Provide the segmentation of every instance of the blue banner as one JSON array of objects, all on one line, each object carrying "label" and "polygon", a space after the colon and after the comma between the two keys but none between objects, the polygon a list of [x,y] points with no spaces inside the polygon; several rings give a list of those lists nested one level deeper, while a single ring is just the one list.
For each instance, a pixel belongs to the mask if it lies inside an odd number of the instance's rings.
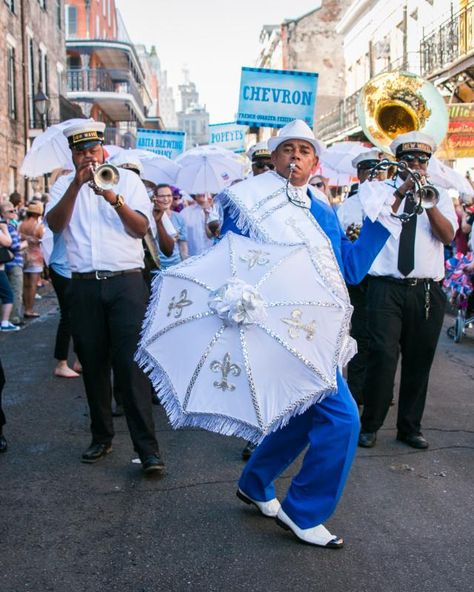
[{"label": "blue banner", "polygon": [[295,119],[303,119],[311,128],[313,125],[313,117],[316,101],[318,74],[306,72],[242,67],[237,123],[257,127],[269,127],[280,128]]},{"label": "blue banner", "polygon": [[136,138],[136,148],[149,150],[157,154],[165,156],[171,159],[174,159],[185,151],[186,133],[181,131],[155,130],[146,129],[142,128],[138,128]]},{"label": "blue banner", "polygon": [[247,126],[240,125],[235,122],[226,122],[228,123],[214,124],[209,125],[209,144],[216,144],[221,147],[237,153],[245,152],[245,134],[247,130]]}]

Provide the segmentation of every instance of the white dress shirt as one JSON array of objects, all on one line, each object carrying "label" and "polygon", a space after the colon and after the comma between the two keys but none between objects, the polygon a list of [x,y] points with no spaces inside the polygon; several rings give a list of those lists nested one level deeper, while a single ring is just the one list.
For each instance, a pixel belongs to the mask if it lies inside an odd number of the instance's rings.
[{"label": "white dress shirt", "polygon": [[364,213],[358,191],[356,193],[345,199],[338,209],[337,214],[339,220],[345,232],[351,224],[362,225],[364,218]]},{"label": "white dress shirt", "polygon": [[[205,228],[206,222],[205,211],[199,204],[195,203],[186,207],[180,212],[181,216],[185,223],[186,227],[189,256],[198,255],[212,246],[215,242],[207,236]],[[213,212],[214,206],[210,212],[208,221],[219,219],[217,211]]]},{"label": "white dress shirt", "polygon": [[[418,278],[429,278],[439,281],[445,276],[444,259],[444,250],[443,243],[433,235],[426,210],[417,217],[415,241],[415,255],[414,259],[415,267],[407,277]],[[369,270],[369,275],[376,276],[389,276],[397,278],[405,278],[398,269],[398,254],[399,240],[393,236],[390,236]],[[454,231],[457,227],[457,220],[452,200],[446,190],[437,187],[440,197],[437,207],[440,211],[450,222]],[[393,195],[395,188],[393,184],[379,183],[379,190],[383,187],[388,194]],[[398,187],[404,182],[398,177],[395,185]],[[366,182],[361,185],[360,191],[372,183]],[[403,199],[398,213],[402,213],[404,206]]]},{"label": "white dress shirt", "polygon": [[[109,271],[120,271],[144,267],[142,240],[127,233],[117,211],[102,197],[94,193],[86,182],[81,188],[77,196],[70,222],[63,232],[69,261],[72,272]],[[122,195],[127,205],[145,216],[150,224],[152,220],[152,205],[142,182],[135,172],[120,168],[120,179],[114,193]],[[47,207],[47,213],[61,200],[74,177],[74,173],[58,178],[51,190],[51,199]]]}]

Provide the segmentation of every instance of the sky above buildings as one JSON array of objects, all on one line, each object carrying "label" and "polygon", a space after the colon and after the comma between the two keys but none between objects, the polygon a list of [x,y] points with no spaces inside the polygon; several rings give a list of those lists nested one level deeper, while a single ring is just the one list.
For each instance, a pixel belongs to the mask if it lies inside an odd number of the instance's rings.
[{"label": "sky above buildings", "polygon": [[[143,43],[148,47],[156,45],[163,69],[168,70],[168,82],[175,87],[183,81],[183,68],[188,67],[191,80],[195,82],[200,96],[200,102],[206,105],[212,123],[233,121],[237,110],[241,66],[254,66],[258,53],[260,31],[263,25],[280,23],[284,20],[297,18],[320,6],[319,0],[241,0],[237,1],[219,0],[116,0],[116,4],[121,12],[129,34],[134,43]],[[180,107],[179,95],[175,92],[177,111]]]}]

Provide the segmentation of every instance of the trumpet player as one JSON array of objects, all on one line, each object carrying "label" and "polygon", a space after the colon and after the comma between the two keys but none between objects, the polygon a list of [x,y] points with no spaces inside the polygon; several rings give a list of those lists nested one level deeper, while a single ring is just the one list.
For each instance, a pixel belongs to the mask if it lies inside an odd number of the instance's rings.
[{"label": "trumpet player", "polygon": [[103,145],[105,124],[85,119],[83,123],[70,125],[63,130],[69,142],[75,169],[70,175],[60,177],[51,190],[51,199],[46,216],[47,222],[53,232],[63,233],[72,274],[71,285],[71,317],[72,333],[77,353],[83,369],[83,376],[90,414],[91,443],[82,455],[82,462],[91,464],[99,461],[112,451],[113,428],[110,378],[111,364],[120,384],[124,410],[133,445],[140,458],[145,473],[161,472],[165,467],[159,454],[153,420],[149,381],[134,361],[134,357],[148,298],[148,292],[142,273],[144,255],[142,241],[152,221],[152,207],[144,185],[134,172],[122,169],[110,188],[100,189],[100,180],[94,176],[96,166],[104,163],[105,157]]},{"label": "trumpet player", "polygon": [[[354,308],[351,320],[351,336],[357,341],[357,353],[349,362],[347,368],[347,380],[350,391],[359,407],[363,404],[363,391],[367,361],[368,349],[366,295],[368,279],[367,275],[358,285],[347,285],[351,303]],[[346,234],[351,241],[357,240],[364,218],[364,211],[358,195],[359,186],[368,179],[371,169],[380,162],[382,155],[379,149],[374,148],[365,151],[353,159],[351,164],[356,169],[359,182],[355,188],[351,188],[351,192],[347,199],[343,202],[337,211],[337,215]]]},{"label": "trumpet player", "polygon": [[[443,245],[452,242],[457,223],[452,201],[447,192],[439,187],[439,199],[425,204],[419,215],[413,213],[419,196],[415,195],[414,177],[405,170],[400,169],[395,180],[386,183],[366,182],[361,187],[360,192],[385,192],[388,199],[402,200],[397,213],[402,209],[409,220],[402,224],[402,230],[398,238],[390,237],[370,268],[367,296],[369,351],[364,389],[363,409],[359,446],[370,447],[375,445],[378,431],[384,422],[392,399],[395,374],[400,355],[401,367],[397,422],[397,440],[417,449],[427,449],[428,443],[421,431],[421,422],[426,400],[429,376],[444,316],[445,296],[439,283],[444,277]],[[419,175],[422,184],[426,182],[428,162],[436,147],[434,139],[423,132],[415,131],[400,135],[392,141],[390,147],[397,161]]]}]

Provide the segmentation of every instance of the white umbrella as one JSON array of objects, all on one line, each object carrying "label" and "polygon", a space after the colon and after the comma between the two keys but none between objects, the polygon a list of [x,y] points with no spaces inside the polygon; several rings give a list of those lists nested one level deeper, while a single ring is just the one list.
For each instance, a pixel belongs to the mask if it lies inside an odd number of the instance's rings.
[{"label": "white umbrella", "polygon": [[429,182],[446,189],[454,189],[465,196],[470,197],[474,196],[474,189],[467,179],[462,175],[433,156],[430,159],[427,170]]},{"label": "white umbrella", "polygon": [[204,193],[218,193],[231,184],[234,180],[243,178],[243,164],[239,160],[234,153],[216,146],[201,146],[187,151],[175,160],[181,167],[176,179],[176,185],[191,194]]},{"label": "white umbrella", "polygon": [[350,308],[344,304],[328,289],[306,244],[263,244],[228,232],[219,243],[205,253],[168,269],[156,279],[136,360],[150,376],[174,428],[193,426],[228,435],[234,435],[257,441],[318,401],[336,390],[336,371],[349,328]]},{"label": "white umbrella", "polygon": [[126,149],[114,147],[106,147],[111,155],[110,161],[113,165],[116,160],[122,161],[128,157],[140,161],[142,168],[141,178],[151,181],[156,184],[165,183],[175,185],[176,179],[180,166],[174,161],[166,157],[147,150],[139,149]]},{"label": "white umbrella", "polygon": [[68,142],[62,131],[70,125],[93,121],[92,119],[71,119],[51,126],[45,131],[35,138],[31,147],[28,151],[24,159],[20,169],[21,174],[31,178],[41,176],[59,168],[70,169],[74,169],[74,165],[72,161],[72,154],[69,148]]},{"label": "white umbrella", "polygon": [[371,149],[359,142],[339,142],[324,150],[321,156],[321,165],[328,167],[337,173],[353,176],[357,176],[357,171],[351,164],[353,159],[364,152],[370,151]]}]

